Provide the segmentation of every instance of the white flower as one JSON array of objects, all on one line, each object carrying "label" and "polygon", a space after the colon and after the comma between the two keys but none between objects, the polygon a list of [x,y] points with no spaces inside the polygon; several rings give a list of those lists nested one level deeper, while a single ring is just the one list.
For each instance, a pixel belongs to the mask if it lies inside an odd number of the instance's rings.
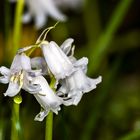
[{"label": "white flower", "polygon": [[19,93],[20,89],[22,88],[27,91],[31,93],[35,93],[39,91],[40,90],[40,86],[38,85],[31,85],[30,82],[33,79],[31,78],[37,76],[41,74],[41,72],[37,70],[38,71],[35,71],[31,70],[30,58],[25,55],[26,54],[20,54],[22,55],[17,54],[14,58],[11,66],[10,69],[9,69],[5,67],[4,66],[0,67],[0,72],[3,76],[0,77],[0,82],[6,84],[10,83],[9,84],[7,91],[3,94],[6,96],[8,96],[12,97]]},{"label": "white flower", "polygon": [[44,57],[50,70],[57,80],[62,79],[63,79],[67,76],[68,76],[73,73],[74,69],[73,65],[69,59],[64,53],[61,49],[55,42],[51,41],[51,42],[42,43],[41,46]]},{"label": "white flower", "polygon": [[[74,51],[74,47],[72,47],[73,39],[69,38],[61,45],[61,48],[65,54],[70,56],[69,57],[70,62],[71,61],[75,69],[75,70],[72,74],[68,76],[64,79],[59,82],[61,82],[60,84],[62,85],[57,92],[57,95],[61,96],[65,96],[63,98],[65,101],[65,105],[77,105],[81,99],[84,93],[90,92],[92,90],[96,88],[96,85],[100,83],[102,79],[102,78],[100,75],[98,78],[94,79],[90,78],[86,76],[88,60],[86,57],[84,57],[78,60],[77,61],[75,57],[73,57]],[[71,51],[71,54],[69,55],[69,54]]]},{"label": "white flower", "polygon": [[45,117],[48,115],[49,111],[53,111],[54,113],[58,114],[58,112],[61,108],[60,107],[61,104],[63,104],[63,100],[55,94],[51,88],[49,86],[46,80],[43,76],[38,76],[37,78],[36,76],[32,82],[33,86],[34,84],[37,85],[35,84],[39,85],[38,84],[41,86],[41,90],[37,93],[39,94],[34,94],[35,97],[40,104],[43,110],[41,110],[41,111],[37,116],[36,114],[35,120],[38,121],[42,121],[44,118]]},{"label": "white flower", "polygon": [[62,85],[58,91],[57,94],[60,96],[64,95],[65,96],[64,101],[65,99],[65,105],[77,105],[81,99],[83,94],[89,92],[97,87],[95,86],[101,82],[101,76],[97,77],[99,78],[94,79],[90,78],[85,75],[85,70],[87,65],[88,59],[84,57],[84,58],[81,59],[75,62],[75,64],[74,64],[77,69],[76,71],[72,73],[73,74],[67,77],[62,81]]},{"label": "white flower", "polygon": [[[35,27],[38,29],[42,28],[45,24],[48,19],[49,16],[53,18],[58,21],[64,21],[66,20],[66,16],[62,14],[59,10],[57,5],[55,4],[54,0],[25,0],[25,2],[28,8],[28,12],[26,12],[23,16],[23,22],[26,23],[30,22],[32,18],[33,17],[35,21]],[[14,1],[12,0],[11,0],[9,1]]]}]

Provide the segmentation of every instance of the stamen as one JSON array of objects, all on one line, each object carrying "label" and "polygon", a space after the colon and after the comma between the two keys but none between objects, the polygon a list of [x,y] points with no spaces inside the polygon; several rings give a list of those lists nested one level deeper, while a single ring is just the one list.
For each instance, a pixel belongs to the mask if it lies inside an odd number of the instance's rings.
[{"label": "stamen", "polygon": [[23,86],[23,79],[24,75],[22,70],[18,72],[11,76],[10,81],[14,83],[18,83],[20,88]]},{"label": "stamen", "polygon": [[10,79],[11,82],[15,81],[14,80],[14,75],[12,75]]}]

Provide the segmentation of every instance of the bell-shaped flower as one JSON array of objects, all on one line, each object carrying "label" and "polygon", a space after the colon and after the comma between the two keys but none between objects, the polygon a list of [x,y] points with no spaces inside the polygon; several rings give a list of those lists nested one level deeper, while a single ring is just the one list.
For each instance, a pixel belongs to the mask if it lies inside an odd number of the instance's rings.
[{"label": "bell-shaped flower", "polygon": [[[30,22],[32,20],[32,16],[34,18],[35,22],[35,27],[38,29],[42,28],[45,24],[49,16],[53,18],[58,21],[64,21],[66,20],[66,16],[60,12],[59,8],[58,7],[55,3],[54,0],[25,0],[25,2],[27,6],[28,10],[23,16],[23,22],[26,23]],[[13,0],[9,0],[12,1],[13,1]],[[15,1],[17,0],[14,0]]]},{"label": "bell-shaped flower", "polygon": [[68,76],[74,72],[75,71],[74,67],[72,63],[66,55],[61,49],[55,42],[51,41],[52,42],[45,42],[41,44],[42,51],[47,64],[51,72],[57,80],[62,79],[63,79],[67,76]]},{"label": "bell-shaped flower", "polygon": [[24,54],[19,55],[18,53],[14,58],[12,63],[10,69],[9,69],[5,67],[4,66],[0,67],[0,72],[2,76],[0,78],[0,83],[9,84],[7,91],[3,94],[6,96],[8,96],[12,97],[19,93],[20,89],[22,88],[27,91],[31,93],[35,93],[40,90],[40,86],[38,85],[31,85],[30,82],[33,79],[31,78],[40,75],[41,75],[41,71],[36,70],[36,71],[31,70],[30,58]]},{"label": "bell-shaped flower", "polygon": [[62,85],[58,91],[57,94],[59,96],[64,96],[65,104],[66,105],[77,105],[80,101],[84,93],[90,92],[92,90],[96,88],[96,85],[100,83],[102,79],[100,75],[98,78],[94,79],[90,78],[86,76],[86,71],[87,69],[88,59],[84,57],[83,58],[77,61],[73,64],[76,69],[71,75],[67,77],[63,80],[62,81]]},{"label": "bell-shaped flower", "polygon": [[55,94],[53,90],[49,87],[48,83],[44,77],[42,76],[37,76],[39,77],[35,77],[32,82],[33,85],[38,85],[38,83],[41,87],[41,90],[36,94],[34,94],[35,97],[41,106],[42,108],[41,112],[37,115],[36,114],[35,120],[37,121],[41,121],[48,115],[49,111],[51,111],[57,114],[59,113],[57,112],[61,109],[60,106],[62,103],[63,105],[63,100]]}]

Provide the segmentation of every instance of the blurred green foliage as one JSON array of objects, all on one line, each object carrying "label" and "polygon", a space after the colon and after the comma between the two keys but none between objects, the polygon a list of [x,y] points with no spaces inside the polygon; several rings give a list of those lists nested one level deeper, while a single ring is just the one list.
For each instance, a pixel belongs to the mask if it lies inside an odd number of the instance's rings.
[{"label": "blurred green foliage", "polygon": [[[68,21],[64,23],[59,23],[57,27],[48,34],[47,39],[56,41],[60,45],[66,38],[71,37],[75,40],[74,44],[76,45],[75,53],[78,58],[85,56],[89,58],[89,67],[88,72],[91,78],[99,75],[103,75],[103,82],[92,92],[84,95],[78,106],[73,106],[67,107],[63,106],[58,116],[54,115],[54,120],[53,139],[56,140],[129,140],[140,140],[140,61],[140,20],[139,16],[140,10],[139,6],[140,2],[139,0],[97,0],[85,0],[82,8],[75,11],[71,10],[65,11],[68,17]],[[36,122],[33,120],[35,115],[39,112],[40,107],[32,95],[28,94],[21,90],[23,101],[20,107],[20,115],[22,139],[25,140],[31,140],[35,139],[39,140],[43,140],[45,136],[45,121],[41,122]],[[0,25],[0,59],[1,65],[5,65],[9,67],[11,62],[13,47],[12,43],[13,35],[15,4],[10,4],[8,0],[0,1],[0,16],[1,20]],[[3,94],[7,87],[6,85],[0,85],[1,92],[0,99],[0,140],[10,140],[12,106],[12,99],[7,97],[3,97]],[[27,46],[34,43],[41,32],[35,30],[32,23],[27,25],[23,25],[21,33],[21,39],[19,40],[21,47]],[[55,21],[48,19],[47,27],[54,25]],[[37,50],[33,55],[39,55],[40,51]]]}]

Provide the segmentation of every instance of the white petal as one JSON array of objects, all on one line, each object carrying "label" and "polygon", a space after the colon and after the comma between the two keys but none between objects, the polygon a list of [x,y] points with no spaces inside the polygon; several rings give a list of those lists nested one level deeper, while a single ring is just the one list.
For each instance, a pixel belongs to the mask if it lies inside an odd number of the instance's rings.
[{"label": "white petal", "polygon": [[9,83],[9,77],[5,76],[1,76],[0,79],[0,83],[7,84]]},{"label": "white petal", "polygon": [[87,66],[88,62],[88,58],[86,57],[82,57],[81,59],[77,60],[74,64],[74,66],[79,67],[83,66],[81,67],[86,66]]},{"label": "white petal", "polygon": [[72,38],[68,38],[70,39],[65,40],[61,46],[60,47],[65,54],[68,55],[71,50],[72,44],[74,41]]},{"label": "white petal", "polygon": [[30,70],[31,70],[31,65],[30,58],[26,55],[23,53],[21,55],[21,65],[23,69],[27,71]]},{"label": "white petal", "polygon": [[44,56],[48,66],[51,71],[54,75],[56,79],[61,79],[65,78],[65,77],[70,75],[74,70],[74,68],[72,64],[69,59],[64,53],[58,46],[55,42],[51,42],[47,44],[42,44],[41,46],[43,53]]},{"label": "white petal", "polygon": [[25,72],[27,72],[29,76],[34,77],[42,75],[42,70],[40,69],[36,70],[30,70]]},{"label": "white petal", "polygon": [[21,70],[22,70],[21,61],[21,55],[17,54],[14,58],[10,68],[11,72],[11,74],[18,72]]},{"label": "white petal", "polygon": [[41,112],[35,116],[34,120],[37,121],[43,121],[44,118],[48,115],[49,111],[50,110],[41,110],[43,111],[39,111]]},{"label": "white petal", "polygon": [[[86,57],[82,57],[82,58],[76,61],[76,58],[74,62],[74,57],[73,59],[73,63],[74,67],[78,68],[79,70],[79,68],[83,70],[84,73],[88,72],[87,71],[88,58]],[[70,60],[71,60],[71,59],[70,58]]]},{"label": "white petal", "polygon": [[57,92],[57,95],[60,96],[64,96],[69,92],[69,88],[68,90],[65,80],[63,80],[62,85]]},{"label": "white petal", "polygon": [[33,78],[31,76],[30,77],[28,73],[26,73],[25,72],[24,77],[23,81],[24,79],[23,83],[23,87],[22,88],[26,91],[32,94],[37,94],[40,90],[41,92],[41,88],[40,84],[32,84]]},{"label": "white petal", "polygon": [[32,83],[35,84],[40,84],[42,90],[38,93],[40,94],[34,94],[35,97],[40,104],[43,108],[44,110],[48,110],[49,109],[53,111],[53,112],[57,114],[57,113],[60,109],[60,106],[63,102],[63,100],[57,96],[49,86],[46,80],[43,76],[39,76],[37,77],[36,77]]},{"label": "white petal", "polygon": [[[78,70],[76,71],[70,76],[63,80],[62,85],[59,89],[57,93],[57,95],[62,96],[63,96],[63,97],[62,97],[64,101],[64,105],[68,106],[69,105],[77,105],[80,101],[82,97],[83,94],[89,92],[97,87],[95,86],[101,82],[101,76],[97,77],[99,78],[93,79],[92,79],[86,76],[83,70],[79,68],[80,69],[76,69]],[[62,95],[64,94],[64,96]]]},{"label": "white petal", "polygon": [[7,68],[3,66],[1,66],[0,69],[0,73],[5,76],[10,76],[10,69]]},{"label": "white petal", "polygon": [[[79,70],[75,72],[71,78],[72,79],[73,78],[74,83],[75,81],[75,85],[71,84],[71,88],[74,89],[75,88],[76,89],[80,89],[83,93],[88,92],[96,88],[96,84],[100,83],[101,81],[101,77],[100,77],[96,79],[92,79],[87,77],[81,69],[79,69]],[[81,82],[78,82],[79,81]]]},{"label": "white petal", "polygon": [[23,89],[31,94],[38,94],[39,91],[41,91],[41,86],[39,85],[34,85],[26,82],[26,84],[25,82],[22,88],[23,88]]},{"label": "white petal", "polygon": [[89,92],[94,89],[95,89],[97,84],[98,84],[102,81],[102,77],[100,75],[99,77],[95,79],[89,78],[87,78],[88,82],[87,88],[86,86],[84,90],[85,93]]},{"label": "white petal", "polygon": [[[74,105],[78,105],[78,104],[80,101],[83,95],[83,93],[79,90],[72,90],[71,93],[68,94],[72,95],[66,100],[65,99],[63,104],[67,106]],[[73,93],[72,94],[72,92],[73,92]]]},{"label": "white petal", "polygon": [[18,94],[20,90],[21,89],[17,83],[10,82],[7,90],[4,94],[4,96],[7,96],[12,97]]}]

